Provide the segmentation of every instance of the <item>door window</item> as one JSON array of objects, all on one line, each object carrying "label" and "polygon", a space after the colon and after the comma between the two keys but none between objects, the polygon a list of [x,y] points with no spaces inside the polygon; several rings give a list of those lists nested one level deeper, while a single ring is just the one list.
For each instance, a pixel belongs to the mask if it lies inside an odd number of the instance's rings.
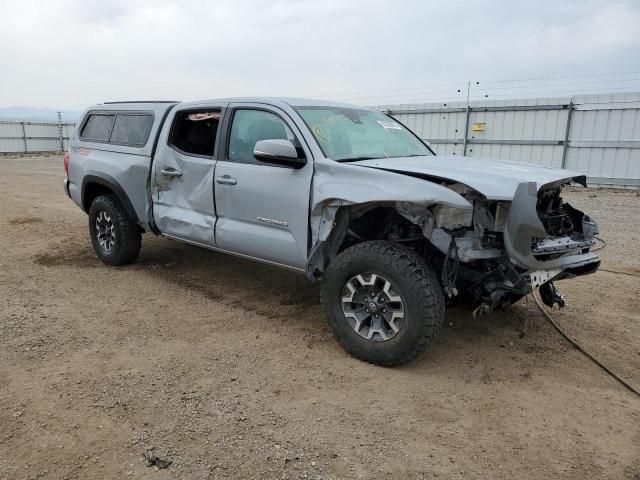
[{"label": "door window", "polygon": [[274,114],[263,110],[237,109],[234,114],[229,140],[228,160],[235,162],[265,165],[265,162],[260,162],[254,158],[253,153],[254,147],[257,142],[261,140],[276,139],[286,139],[297,145],[296,139],[292,132],[282,119]]},{"label": "door window", "polygon": [[194,111],[182,111],[177,113],[173,122],[169,142],[170,146],[186,154],[202,156],[213,156],[215,143],[220,117],[220,111],[212,111],[196,110]]}]

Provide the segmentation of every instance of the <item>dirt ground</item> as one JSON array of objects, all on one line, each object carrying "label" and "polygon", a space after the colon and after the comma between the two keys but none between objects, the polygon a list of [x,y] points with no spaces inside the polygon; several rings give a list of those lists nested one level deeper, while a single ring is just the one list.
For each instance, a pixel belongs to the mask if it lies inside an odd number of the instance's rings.
[{"label": "dirt ground", "polygon": [[[320,307],[318,287],[299,275],[145,234],[139,262],[119,269],[102,265],[91,250],[86,215],[65,196],[62,188],[63,170],[61,157],[0,158],[0,479],[79,479],[332,478],[640,479],[640,401],[568,345],[545,321],[533,302],[519,304],[474,321],[467,310],[449,310],[443,334],[420,359],[403,368],[386,369],[359,362],[342,351],[327,330]],[[634,192],[591,190],[569,194],[570,201],[595,216],[609,245],[602,255],[604,272],[558,284],[569,306],[553,316],[570,334],[630,382],[640,388],[640,197]],[[149,449],[174,463],[166,469],[145,466],[143,452]]]}]

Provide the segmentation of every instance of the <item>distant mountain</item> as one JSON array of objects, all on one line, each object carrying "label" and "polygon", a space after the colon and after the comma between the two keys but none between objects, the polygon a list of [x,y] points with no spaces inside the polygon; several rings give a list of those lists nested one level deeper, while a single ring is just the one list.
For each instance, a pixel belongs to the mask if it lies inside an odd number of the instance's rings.
[{"label": "distant mountain", "polygon": [[[44,108],[16,107],[0,107],[0,120],[13,120],[26,121],[57,122],[57,110]],[[81,112],[75,111],[61,110],[62,118],[62,122],[75,122],[79,117]]]}]

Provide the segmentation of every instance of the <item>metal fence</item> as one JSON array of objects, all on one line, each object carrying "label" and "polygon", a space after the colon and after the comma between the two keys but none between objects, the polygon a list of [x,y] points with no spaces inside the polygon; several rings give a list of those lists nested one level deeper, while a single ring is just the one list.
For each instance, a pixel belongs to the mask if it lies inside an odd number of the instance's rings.
[{"label": "metal fence", "polygon": [[640,188],[640,93],[625,93],[561,98],[550,98],[492,101],[419,104],[383,105],[378,107],[394,116],[430,144],[438,154],[447,154],[497,158],[576,170],[587,175],[590,186],[613,186],[625,188]]},{"label": "metal fence", "polygon": [[61,152],[66,150],[69,138],[73,131],[74,123],[60,122],[39,122],[17,121],[0,121],[0,153],[11,154],[16,154],[50,152]]},{"label": "metal fence", "polygon": [[[590,185],[629,188],[640,188],[640,93],[618,93],[601,95],[493,101],[390,105],[378,106],[405,124],[431,145],[437,153],[496,158],[566,168],[586,174]],[[50,123],[0,121],[0,153],[60,152],[67,149],[67,143],[74,127],[73,123],[54,122]]]}]

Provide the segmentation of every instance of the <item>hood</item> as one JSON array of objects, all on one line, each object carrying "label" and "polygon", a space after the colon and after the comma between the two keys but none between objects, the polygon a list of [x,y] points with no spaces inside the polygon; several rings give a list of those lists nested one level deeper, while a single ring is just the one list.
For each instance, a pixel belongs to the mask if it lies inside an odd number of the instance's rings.
[{"label": "hood", "polygon": [[436,156],[402,157],[358,161],[350,164],[365,167],[387,170],[398,173],[424,175],[436,179],[450,180],[461,183],[479,192],[489,199],[494,200],[512,200],[519,184],[525,182],[535,182],[538,189],[544,185],[552,183],[563,183],[573,180],[585,185],[587,180],[584,175],[577,172],[531,164],[475,157],[468,157],[452,155]]}]

